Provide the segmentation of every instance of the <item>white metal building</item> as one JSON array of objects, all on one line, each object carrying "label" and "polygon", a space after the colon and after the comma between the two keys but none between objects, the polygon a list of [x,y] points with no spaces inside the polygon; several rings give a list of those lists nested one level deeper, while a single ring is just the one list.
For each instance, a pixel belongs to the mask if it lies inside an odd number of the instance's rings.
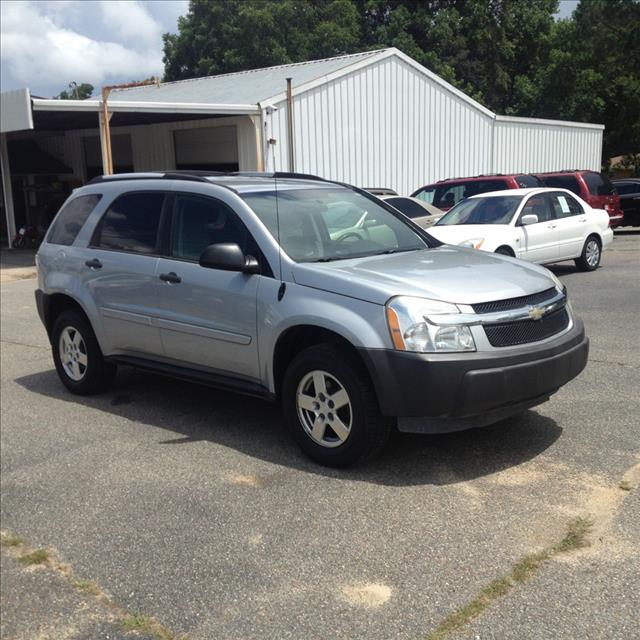
[{"label": "white metal building", "polygon": [[[498,116],[395,48],[337,57],[336,58],[114,91],[108,101],[115,172],[198,168],[232,170],[300,171],[351,183],[363,187],[389,187],[405,194],[424,184],[441,179],[490,173],[537,172],[575,168],[600,169],[603,125]],[[47,100],[30,97],[26,90],[2,94],[2,161],[4,202],[9,233],[13,232],[16,177],[26,186],[25,208],[29,208],[39,177],[12,157],[31,139],[42,153],[58,163],[39,158],[49,177],[74,187],[102,171],[105,150],[98,126],[102,100]],[[292,78],[292,142],[290,146],[286,78]],[[13,169],[14,164],[21,165],[19,177]]]}]

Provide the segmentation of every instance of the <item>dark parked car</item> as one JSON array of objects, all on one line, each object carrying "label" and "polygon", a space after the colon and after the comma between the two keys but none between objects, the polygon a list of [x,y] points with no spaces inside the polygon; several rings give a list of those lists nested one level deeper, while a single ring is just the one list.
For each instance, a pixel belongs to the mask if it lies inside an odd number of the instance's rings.
[{"label": "dark parked car", "polygon": [[483,193],[511,189],[544,186],[540,180],[531,174],[496,174],[494,175],[483,175],[472,177],[448,179],[424,186],[415,191],[412,196],[433,205],[443,211],[447,211],[460,201],[466,198]]},{"label": "dark parked car", "polygon": [[640,226],[640,179],[635,178],[613,180],[612,182],[620,197],[620,201],[624,214],[624,219],[623,224],[629,226]]},{"label": "dark parked car", "polygon": [[611,228],[618,226],[623,223],[624,215],[620,202],[620,198],[617,194],[613,184],[607,177],[598,172],[586,170],[571,170],[569,171],[551,172],[536,175],[541,179],[545,186],[568,189],[583,199],[594,209],[605,209],[609,215]]}]

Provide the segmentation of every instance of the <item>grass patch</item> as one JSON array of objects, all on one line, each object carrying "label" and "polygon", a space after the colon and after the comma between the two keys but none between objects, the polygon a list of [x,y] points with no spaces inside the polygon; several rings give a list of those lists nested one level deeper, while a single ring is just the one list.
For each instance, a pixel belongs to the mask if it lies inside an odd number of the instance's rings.
[{"label": "grass patch", "polygon": [[70,578],[70,583],[72,587],[81,592],[96,596],[100,595],[101,591],[97,584],[89,580],[82,580],[74,578]]},{"label": "grass patch", "polygon": [[567,533],[563,539],[552,548],[552,554],[563,553],[585,547],[588,543],[587,537],[592,528],[593,523],[586,519],[578,517],[573,520],[569,523]]},{"label": "grass patch", "polygon": [[124,631],[136,631],[151,636],[156,640],[186,640],[186,636],[176,637],[173,633],[152,617],[142,614],[126,614],[121,621],[121,625]]},{"label": "grass patch", "polygon": [[45,549],[38,549],[34,551],[23,555],[18,558],[19,562],[27,566],[42,564],[46,563],[50,557],[49,551]]},{"label": "grass patch", "polygon": [[631,491],[632,487],[632,486],[630,482],[626,480],[622,480],[619,484],[618,486],[621,490],[626,491]]},{"label": "grass patch", "polygon": [[511,577],[515,583],[523,583],[546,561],[550,558],[550,553],[547,551],[542,551],[537,553],[533,553],[526,556],[513,566],[511,573]]},{"label": "grass patch", "polygon": [[23,544],[23,539],[18,536],[11,534],[3,532],[0,537],[0,544],[5,547],[14,547]]},{"label": "grass patch", "polygon": [[475,598],[449,615],[427,636],[426,640],[442,640],[451,634],[457,631],[484,612],[495,600],[508,594],[516,585],[524,583],[528,579],[546,562],[555,556],[585,547],[589,544],[588,537],[593,525],[592,521],[582,518],[576,518],[568,523],[567,532],[562,540],[551,547],[538,552],[527,555],[516,563],[507,575],[494,580],[484,587]]}]

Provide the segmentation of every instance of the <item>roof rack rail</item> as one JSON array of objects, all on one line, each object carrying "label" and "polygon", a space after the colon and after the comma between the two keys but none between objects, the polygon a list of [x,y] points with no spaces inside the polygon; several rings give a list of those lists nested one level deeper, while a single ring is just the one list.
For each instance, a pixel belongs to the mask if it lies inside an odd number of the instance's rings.
[{"label": "roof rack rail", "polygon": [[188,181],[208,182],[203,175],[225,175],[225,174],[213,172],[203,172],[201,176],[195,173],[173,171],[168,172],[152,172],[130,173],[97,176],[88,181],[87,184],[109,183],[112,182],[152,179],[190,180]]},{"label": "roof rack rail", "polygon": [[238,171],[230,172],[199,170],[172,170],[168,171],[147,172],[135,173],[127,173],[97,176],[89,180],[87,184],[92,184],[131,180],[156,179],[185,180],[203,182],[209,182],[208,178],[224,177],[228,176],[273,178],[282,179],[292,178],[321,181],[326,182],[325,178],[310,174],[291,172],[274,172],[270,173],[255,171]]},{"label": "roof rack rail", "polygon": [[253,177],[276,178],[283,179],[292,178],[322,181],[326,181],[324,178],[311,174],[292,172],[284,172],[278,171],[274,172],[248,171],[235,171],[221,174],[222,176]]}]

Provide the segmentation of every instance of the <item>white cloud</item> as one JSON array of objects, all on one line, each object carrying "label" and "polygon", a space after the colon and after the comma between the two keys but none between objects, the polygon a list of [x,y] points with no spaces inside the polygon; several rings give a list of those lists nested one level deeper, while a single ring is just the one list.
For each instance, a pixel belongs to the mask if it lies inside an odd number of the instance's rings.
[{"label": "white cloud", "polygon": [[162,74],[162,32],[175,29],[176,17],[188,9],[186,0],[166,2],[142,2],[135,0],[103,0],[96,2],[65,0],[39,2],[20,0],[2,0],[0,4],[1,16],[0,42],[2,62],[1,78],[2,90],[27,86],[37,95],[54,95],[66,87],[70,81],[88,82],[97,87],[106,83],[125,82]]}]

